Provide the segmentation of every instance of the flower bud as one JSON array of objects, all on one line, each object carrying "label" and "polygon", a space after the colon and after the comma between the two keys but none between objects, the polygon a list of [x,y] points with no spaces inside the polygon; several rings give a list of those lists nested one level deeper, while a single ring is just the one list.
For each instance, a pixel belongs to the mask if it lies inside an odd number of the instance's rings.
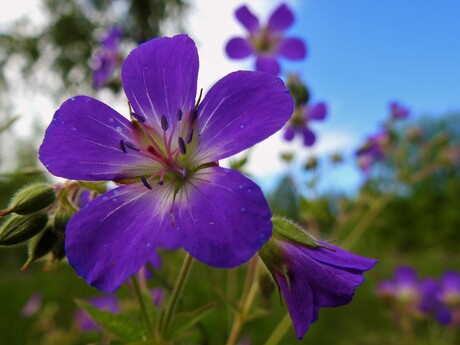
[{"label": "flower bud", "polygon": [[286,85],[290,91],[291,95],[294,100],[296,105],[299,106],[297,105],[307,104],[310,98],[309,90],[308,89],[306,85],[302,83],[296,75],[293,75],[289,76],[288,81]]},{"label": "flower bud", "polygon": [[59,239],[59,237],[52,229],[49,225],[43,232],[37,235],[29,241],[28,252],[28,259],[24,265],[20,270],[25,270],[35,261],[45,255],[49,253],[54,247]]},{"label": "flower bud", "polygon": [[38,184],[29,185],[18,191],[12,199],[8,208],[0,213],[0,217],[12,213],[23,215],[27,215],[36,212],[45,208],[52,204],[56,199],[56,194],[54,189],[51,185],[43,183],[36,183]]},{"label": "flower bud", "polygon": [[37,234],[44,229],[48,221],[48,217],[47,213],[43,212],[39,212],[24,216],[16,215],[12,215],[3,225],[0,229],[0,245],[6,245],[6,246],[18,244],[24,242],[28,240]]}]

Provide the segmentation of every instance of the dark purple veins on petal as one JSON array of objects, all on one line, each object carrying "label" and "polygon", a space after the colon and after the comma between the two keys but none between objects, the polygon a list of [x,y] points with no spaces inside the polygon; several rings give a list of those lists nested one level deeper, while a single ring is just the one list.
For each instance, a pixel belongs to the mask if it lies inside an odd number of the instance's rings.
[{"label": "dark purple veins on petal", "polygon": [[145,177],[146,176],[141,176],[141,180],[144,185],[147,189],[152,190],[153,188],[147,181]]},{"label": "dark purple veins on petal", "polygon": [[120,140],[120,144],[119,145],[121,150],[125,153],[127,153],[124,141],[122,140]]},{"label": "dark purple veins on petal", "polygon": [[165,115],[162,115],[161,118],[161,126],[164,131],[167,131],[169,127],[169,124]]}]

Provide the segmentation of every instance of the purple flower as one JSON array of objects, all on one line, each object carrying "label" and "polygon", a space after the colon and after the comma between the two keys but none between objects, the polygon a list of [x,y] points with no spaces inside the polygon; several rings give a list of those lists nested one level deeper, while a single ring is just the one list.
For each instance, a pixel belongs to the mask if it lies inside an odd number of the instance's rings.
[{"label": "purple flower", "polygon": [[[285,299],[298,338],[301,339],[309,329],[310,325],[318,319],[318,314],[321,307],[337,307],[351,302],[356,287],[364,282],[363,272],[371,269],[378,261],[356,255],[326,243],[310,238],[311,244],[302,244],[295,240],[291,240],[278,232],[275,225],[273,238],[260,250],[259,254],[269,270]],[[292,238],[299,239],[298,234]]]},{"label": "purple flower", "polygon": [[435,315],[437,319],[441,324],[448,325],[453,324],[460,325],[460,274],[454,271],[448,271],[444,273],[438,286],[439,288],[437,296],[439,303],[437,308],[435,308]]},{"label": "purple flower", "polygon": [[93,66],[93,86],[97,89],[103,87],[112,76],[120,60],[119,44],[123,34],[122,30],[116,26],[107,31],[101,41],[101,45],[94,57]]},{"label": "purple flower", "polygon": [[321,121],[325,119],[327,114],[327,105],[323,101],[312,106],[304,105],[297,107],[286,128],[284,135],[285,140],[292,141],[297,134],[303,137],[303,142],[304,146],[311,146],[315,143],[316,139],[315,135],[309,127],[310,121]]},{"label": "purple flower", "polygon": [[[95,297],[89,300],[92,305],[100,310],[110,311],[115,314],[120,313],[120,308],[117,300],[114,295],[107,295]],[[101,329],[91,318],[84,309],[80,309],[75,312],[74,319],[78,327],[82,332],[101,331]]]},{"label": "purple flower", "polygon": [[391,303],[395,302],[403,306],[409,310],[414,310],[418,308],[421,296],[420,295],[420,284],[415,270],[409,266],[399,266],[394,273],[394,279],[381,282],[377,289],[378,294],[384,299]]},{"label": "purple flower", "polygon": [[410,112],[409,109],[397,102],[391,102],[389,106],[390,108],[390,113],[391,119],[395,120],[400,119],[405,119],[409,116]]},{"label": "purple flower", "polygon": [[278,60],[279,56],[292,60],[300,60],[305,58],[306,54],[306,47],[303,41],[299,38],[285,37],[284,32],[294,23],[294,16],[290,9],[283,3],[270,15],[267,25],[261,26],[257,17],[245,5],[238,8],[235,13],[237,19],[248,31],[248,37],[235,37],[230,39],[226,46],[226,52],[229,57],[233,59],[240,59],[255,55],[256,59],[255,64],[256,70],[266,72],[275,75],[280,74],[280,66]]},{"label": "purple flower", "polygon": [[382,130],[376,134],[368,137],[364,145],[355,152],[358,158],[358,163],[361,168],[364,172],[368,173],[370,168],[374,162],[378,161],[382,161],[385,157],[385,150],[388,145],[389,141],[389,134],[386,130]]},{"label": "purple flower", "polygon": [[21,315],[25,317],[30,317],[36,314],[40,308],[42,304],[43,300],[43,295],[40,293],[35,293],[30,296],[30,297],[26,304],[21,310]]},{"label": "purple flower", "polygon": [[234,267],[247,261],[270,237],[272,228],[271,215],[267,202],[258,186],[238,172],[220,167],[217,160],[231,156],[263,140],[281,128],[293,112],[293,102],[286,87],[279,78],[260,72],[238,71],[225,76],[212,87],[199,105],[195,105],[198,69],[198,54],[194,43],[187,35],[179,35],[172,38],[157,38],[144,43],[130,53],[122,67],[122,84],[132,108],[130,121],[105,104],[86,96],[78,96],[66,101],[56,113],[46,132],[39,154],[41,161],[50,172],[58,176],[79,180],[114,180],[121,186],[94,199],[71,219],[66,230],[66,250],[69,261],[79,275],[85,278],[88,283],[104,291],[113,291],[148,261],[156,257],[156,248],[173,249],[182,247],[195,258],[213,267]]}]

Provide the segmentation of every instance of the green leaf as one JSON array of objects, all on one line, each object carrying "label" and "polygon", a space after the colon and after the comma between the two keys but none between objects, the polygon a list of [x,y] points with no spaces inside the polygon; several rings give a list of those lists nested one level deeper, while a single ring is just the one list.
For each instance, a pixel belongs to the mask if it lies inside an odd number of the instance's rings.
[{"label": "green leaf", "polygon": [[145,340],[146,333],[142,326],[134,320],[123,314],[114,314],[108,311],[98,309],[89,303],[79,300],[76,301],[78,306],[85,310],[94,321],[104,329],[122,340],[132,342]]},{"label": "green leaf", "polygon": [[218,303],[216,302],[212,302],[194,310],[180,313],[176,315],[174,319],[169,333],[171,338],[172,339],[176,340],[186,335],[188,331],[207,315],[210,311],[216,307]]}]

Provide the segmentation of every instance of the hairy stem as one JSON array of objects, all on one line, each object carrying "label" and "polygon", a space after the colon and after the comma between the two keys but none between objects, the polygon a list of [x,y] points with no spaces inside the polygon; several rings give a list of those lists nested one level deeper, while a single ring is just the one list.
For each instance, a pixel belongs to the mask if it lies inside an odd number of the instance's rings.
[{"label": "hairy stem", "polygon": [[265,343],[265,345],[277,345],[282,339],[291,326],[291,322],[290,318],[289,313],[286,313],[283,318],[279,323],[268,339]]}]

